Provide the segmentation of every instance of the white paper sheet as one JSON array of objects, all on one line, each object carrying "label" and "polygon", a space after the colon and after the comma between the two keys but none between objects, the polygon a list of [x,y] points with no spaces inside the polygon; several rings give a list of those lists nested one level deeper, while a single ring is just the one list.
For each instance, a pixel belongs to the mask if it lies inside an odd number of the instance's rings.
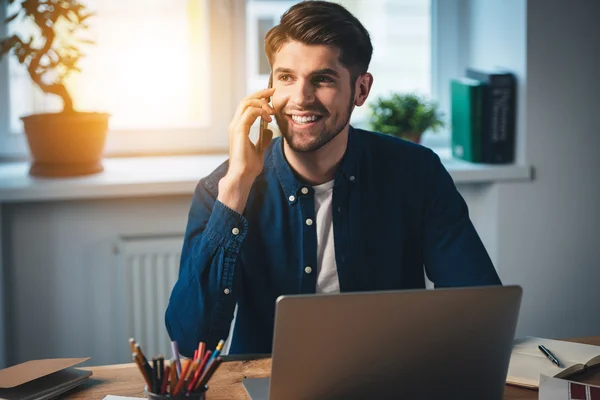
[{"label": "white paper sheet", "polygon": [[139,400],[139,398],[128,397],[120,396],[108,395],[102,400],[131,400],[131,399],[135,400]]}]

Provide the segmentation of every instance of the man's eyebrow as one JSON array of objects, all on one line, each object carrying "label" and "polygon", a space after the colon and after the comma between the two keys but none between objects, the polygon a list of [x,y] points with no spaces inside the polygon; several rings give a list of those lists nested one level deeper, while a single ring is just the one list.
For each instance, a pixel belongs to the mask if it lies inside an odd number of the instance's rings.
[{"label": "man's eyebrow", "polygon": [[331,75],[339,78],[340,77],[339,73],[335,70],[330,68],[323,68],[325,69],[320,69],[313,72],[312,73],[311,75]]},{"label": "man's eyebrow", "polygon": [[291,73],[294,72],[290,69],[288,68],[284,68],[280,67],[275,69],[274,73]]},{"label": "man's eyebrow", "polygon": [[[338,78],[340,77],[339,73],[335,70],[331,68],[322,68],[324,69],[319,69],[312,72],[311,75],[330,75]],[[276,74],[281,73],[293,73],[293,69],[280,67],[275,69],[274,73]]]}]

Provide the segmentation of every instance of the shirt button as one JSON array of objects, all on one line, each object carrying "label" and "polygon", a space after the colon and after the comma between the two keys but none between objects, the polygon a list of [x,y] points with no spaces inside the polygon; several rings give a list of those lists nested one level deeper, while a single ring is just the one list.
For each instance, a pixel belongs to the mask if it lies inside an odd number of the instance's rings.
[{"label": "shirt button", "polygon": [[351,176],[349,177],[350,181],[354,181],[355,180],[355,176]]},{"label": "shirt button", "polygon": [[304,187],[301,189],[302,194],[306,194],[304,195],[308,194],[309,191],[308,188]]},{"label": "shirt button", "polygon": [[310,274],[312,272],[312,268],[310,266],[306,266],[305,269],[304,268],[306,274]]},{"label": "shirt button", "polygon": [[224,290],[224,294],[226,294],[226,295],[230,294],[230,290],[229,288],[225,288]]},{"label": "shirt button", "polygon": [[307,224],[305,225],[311,226],[313,224],[313,220],[309,218],[307,219],[306,219],[305,223]]},{"label": "shirt button", "polygon": [[338,212],[341,212],[342,211],[341,206],[338,206],[337,209]]},{"label": "shirt button", "polygon": [[232,234],[234,235],[238,235],[240,232],[238,228],[236,227],[235,226],[232,230]]},{"label": "shirt button", "polygon": [[294,202],[295,198],[295,196],[291,195],[290,195],[288,199],[289,199],[290,202]]}]

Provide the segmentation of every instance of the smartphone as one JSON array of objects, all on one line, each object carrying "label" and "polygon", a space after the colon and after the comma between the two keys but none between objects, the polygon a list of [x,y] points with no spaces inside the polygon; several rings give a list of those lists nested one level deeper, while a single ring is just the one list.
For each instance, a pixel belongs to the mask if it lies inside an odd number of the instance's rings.
[{"label": "smartphone", "polygon": [[[259,129],[259,131],[258,146],[261,151],[265,149],[267,145],[265,143],[264,130],[268,129],[268,122],[261,119]],[[272,73],[270,73],[269,78],[268,84],[267,88],[272,88]],[[271,97],[268,98],[268,102],[270,105],[271,101]]]}]

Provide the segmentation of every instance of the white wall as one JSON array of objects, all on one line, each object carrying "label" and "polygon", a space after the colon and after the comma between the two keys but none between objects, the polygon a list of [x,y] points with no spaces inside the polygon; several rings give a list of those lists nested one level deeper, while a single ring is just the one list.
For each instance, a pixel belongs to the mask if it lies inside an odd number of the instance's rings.
[{"label": "white wall", "polygon": [[535,181],[528,183],[506,183],[494,185],[483,200],[466,196],[470,207],[490,210],[486,222],[477,221],[476,225],[494,226],[494,233],[488,235],[492,240],[491,251],[503,282],[521,284],[524,289],[524,299],[517,335],[525,334],[558,337],[600,335],[600,263],[597,250],[600,245],[600,179],[597,174],[600,169],[600,33],[600,3],[596,0],[579,0],[575,2],[560,0],[497,0],[471,0],[471,16],[470,62],[477,67],[505,66],[515,70],[519,79],[518,158],[535,167]]},{"label": "white wall", "polygon": [[183,235],[191,200],[191,196],[112,200],[73,201],[15,204],[3,205],[6,228],[4,239],[7,243],[5,276],[7,292],[7,361],[9,365],[31,359],[51,357],[92,357],[88,365],[108,364],[129,361],[128,337],[118,337],[122,330],[122,306],[117,299],[118,291],[116,287],[118,260],[114,249],[122,236]]}]

